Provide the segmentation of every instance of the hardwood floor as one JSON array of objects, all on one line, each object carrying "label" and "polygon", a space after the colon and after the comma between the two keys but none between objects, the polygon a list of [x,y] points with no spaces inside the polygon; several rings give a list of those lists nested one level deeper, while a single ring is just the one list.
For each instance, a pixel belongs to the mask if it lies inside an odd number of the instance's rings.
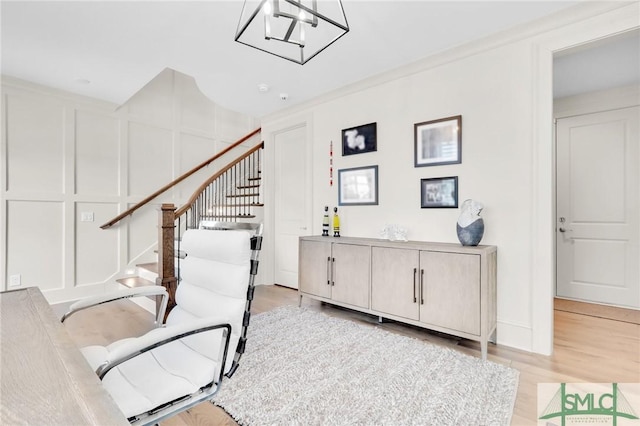
[{"label": "hardwood floor", "polygon": [[554,303],[554,309],[558,311],[563,311],[576,313],[591,316],[638,324],[640,324],[640,310],[616,307],[611,306],[564,299],[559,298],[555,298]]},{"label": "hardwood floor", "polygon": [[[520,382],[511,425],[535,425],[537,409],[537,383],[577,382],[618,383],[640,382],[640,325],[629,322],[608,319],[571,312],[555,310],[554,354],[548,357],[497,345],[489,345],[489,360],[510,366],[520,371]],[[72,316],[65,325],[80,347],[89,344],[103,344],[113,340],[143,332],[152,326],[152,316],[130,302],[121,302],[116,305],[100,307]],[[480,356],[480,348],[478,343],[452,337],[389,321],[379,323],[376,317],[320,303],[304,298],[303,304],[326,314],[351,320],[436,344],[448,346],[474,356]],[[188,426],[220,425],[231,426],[237,424],[220,409],[208,403],[203,403],[186,412],[166,421],[161,425]],[[283,305],[298,305],[297,291],[277,286],[258,286],[252,312],[256,314],[274,309]],[[109,323],[111,327],[101,332],[99,326]]]}]

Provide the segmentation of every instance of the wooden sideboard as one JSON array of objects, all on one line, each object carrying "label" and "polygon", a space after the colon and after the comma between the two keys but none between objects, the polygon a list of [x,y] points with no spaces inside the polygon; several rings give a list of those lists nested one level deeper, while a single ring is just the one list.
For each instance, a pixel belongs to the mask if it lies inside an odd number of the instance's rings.
[{"label": "wooden sideboard", "polygon": [[308,236],[299,238],[299,294],[301,302],[303,296],[394,320],[481,342],[482,359],[486,359],[488,342],[494,341],[497,326],[496,295],[497,248],[493,246],[468,247],[455,244],[420,242],[416,241],[400,242],[365,238]]},{"label": "wooden sideboard", "polygon": [[41,425],[130,425],[127,420],[105,389],[68,334],[37,287],[0,293],[0,424],[7,425],[22,424]]}]

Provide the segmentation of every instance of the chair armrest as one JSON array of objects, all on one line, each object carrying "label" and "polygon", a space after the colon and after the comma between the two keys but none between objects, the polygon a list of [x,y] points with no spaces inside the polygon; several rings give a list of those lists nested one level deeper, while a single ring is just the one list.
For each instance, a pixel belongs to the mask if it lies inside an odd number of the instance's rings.
[{"label": "chair armrest", "polygon": [[79,300],[71,305],[68,312],[63,315],[61,319],[62,323],[72,315],[77,312],[95,306],[114,301],[124,299],[135,297],[152,296],[162,296],[161,304],[156,317],[156,323],[160,325],[164,316],[168,300],[168,294],[166,290],[163,286],[150,286],[146,287],[140,287],[112,292],[106,294],[89,297]]},{"label": "chair armrest", "polygon": [[222,380],[222,377],[231,335],[231,326],[226,318],[213,317],[209,317],[188,322],[188,323],[155,329],[140,337],[127,340],[127,342],[115,348],[109,352],[107,358],[104,363],[97,368],[96,373],[101,380],[113,368],[131,359],[148,351],[183,338],[192,335],[217,329],[224,329],[223,335],[224,343],[221,347],[218,359],[220,360],[219,376],[218,380]]}]

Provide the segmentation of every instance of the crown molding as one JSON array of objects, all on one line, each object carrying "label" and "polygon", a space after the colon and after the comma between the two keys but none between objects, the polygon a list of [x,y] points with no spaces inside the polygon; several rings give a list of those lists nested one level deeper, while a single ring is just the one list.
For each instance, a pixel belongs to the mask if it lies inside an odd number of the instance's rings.
[{"label": "crown molding", "polygon": [[263,117],[262,121],[270,121],[307,108],[313,107],[338,98],[419,73],[491,50],[527,39],[531,39],[554,30],[625,7],[639,4],[638,1],[587,1],[556,13],[510,29],[506,30],[442,51],[419,60],[342,87],[313,99]]}]

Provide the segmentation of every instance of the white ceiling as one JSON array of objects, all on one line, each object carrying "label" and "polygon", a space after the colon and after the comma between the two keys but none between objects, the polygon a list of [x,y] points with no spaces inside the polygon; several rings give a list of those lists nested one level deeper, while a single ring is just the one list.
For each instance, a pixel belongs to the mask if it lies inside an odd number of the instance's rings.
[{"label": "white ceiling", "polygon": [[[343,0],[344,8],[351,31],[308,63],[302,66],[233,42],[243,1],[167,1],[163,2],[97,1],[4,1],[0,3],[1,25],[1,74],[121,104],[165,68],[169,67],[194,77],[202,91],[215,102],[228,108],[259,117],[310,99],[335,89],[450,48],[540,18],[574,5],[579,1],[375,1]],[[262,94],[257,87],[263,83],[271,88]],[[280,93],[288,93],[288,101],[280,100]]]}]

